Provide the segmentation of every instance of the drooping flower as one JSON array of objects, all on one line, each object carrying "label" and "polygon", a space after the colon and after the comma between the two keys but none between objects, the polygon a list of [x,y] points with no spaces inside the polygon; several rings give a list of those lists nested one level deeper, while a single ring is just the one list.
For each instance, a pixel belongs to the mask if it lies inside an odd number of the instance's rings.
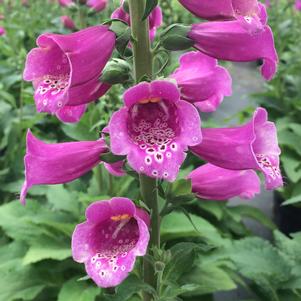
[{"label": "drooping flower", "polygon": [[252,18],[252,21],[260,24],[259,19],[259,4],[257,0],[205,0],[201,1],[197,0],[178,0],[182,5],[191,12],[198,17],[209,20],[230,20],[244,18]]},{"label": "drooping flower", "polygon": [[32,81],[35,89],[35,93],[34,98],[38,112],[46,112],[63,116],[59,112],[67,105],[71,114],[74,109],[77,112],[84,110],[75,107],[80,106],[95,100],[104,94],[110,87],[106,84],[100,82],[99,78],[104,67],[112,54],[115,42],[115,34],[109,30],[107,26],[100,25],[87,28],[77,32],[65,35],[46,33],[38,37],[37,42],[38,48],[32,49],[28,55],[23,76],[25,81]]},{"label": "drooping flower", "polygon": [[92,203],[86,210],[86,217],[87,221],[81,224],[77,225],[72,237],[72,254],[75,261],[80,263],[84,263],[86,268],[87,273],[97,285],[104,288],[117,286],[127,277],[129,272],[133,270],[135,262],[137,256],[145,256],[149,239],[149,233],[148,229],[149,221],[149,217],[147,213],[141,209],[135,207],[134,203],[130,199],[117,197],[107,201],[100,201]]},{"label": "drooping flower", "polygon": [[206,55],[200,52],[190,52],[180,56],[180,66],[170,77],[176,80],[181,92],[181,98],[194,104],[200,111],[207,112],[215,111],[222,101],[225,96],[230,96],[232,93],[232,80],[230,75],[226,69],[217,65],[217,60]]},{"label": "drooping flower", "polygon": [[2,36],[6,34],[6,32],[3,26],[2,28],[0,25],[0,36]]},{"label": "drooping flower", "polygon": [[[153,41],[155,37],[157,29],[157,28],[161,26],[163,19],[163,17],[161,9],[158,5],[153,10],[149,17],[149,23],[150,39]],[[124,10],[123,6],[123,2],[122,0],[121,5],[121,6],[114,11],[111,16],[112,19],[117,19],[121,20],[125,22],[130,26],[130,15]]]},{"label": "drooping flower", "polygon": [[[277,69],[278,56],[275,48],[273,34],[271,28],[266,24],[267,20],[266,10],[264,6],[260,6],[261,11],[260,18],[263,25],[263,29],[256,32],[250,31],[248,26],[245,26],[240,20],[213,22],[205,22],[192,25],[190,32],[188,33],[188,37],[194,41],[195,48],[212,57],[219,59],[231,61],[242,62],[255,61],[261,59],[263,60],[263,65],[261,69],[261,72],[264,78],[268,80],[272,79]],[[247,19],[244,20],[248,23]]]},{"label": "drooping flower", "polygon": [[296,0],[295,3],[295,9],[299,11],[301,11],[301,0]]},{"label": "drooping flower", "polygon": [[252,169],[261,171],[265,177],[266,189],[274,189],[283,185],[283,182],[279,166],[279,157],[281,152],[278,145],[277,134],[277,130],[274,123],[268,121],[268,115],[266,109],[259,108],[254,112],[252,120],[243,126],[232,128],[208,128],[202,130],[203,136],[203,140],[201,144],[191,148],[194,153],[210,163],[223,168],[235,170],[239,170]]},{"label": "drooping flower", "polygon": [[61,6],[66,7],[68,7],[74,4],[73,1],[74,0],[58,0],[58,2]]},{"label": "drooping flower", "polygon": [[192,190],[199,198],[211,200],[227,200],[234,197],[239,197],[245,199],[249,199],[254,198],[255,194],[260,193],[260,181],[256,173],[252,170],[232,170],[221,168],[211,164],[205,164],[191,172],[188,177],[192,182]]},{"label": "drooping flower", "polygon": [[32,133],[28,130],[26,142],[26,154],[24,158],[25,170],[25,180],[22,189],[20,199],[21,203],[25,205],[25,200],[27,192],[33,185],[46,185],[67,183],[81,176],[100,163],[100,156],[104,153],[108,151],[104,140],[102,139],[95,141],[72,142],[49,144],[45,143],[34,137]]},{"label": "drooping flower", "polygon": [[75,24],[72,19],[68,16],[64,15],[66,16],[61,16],[60,18],[61,22],[65,28],[72,30],[74,30],[76,28]]},{"label": "drooping flower", "polygon": [[202,138],[200,126],[200,118],[198,112],[190,103],[180,100],[180,93],[176,86],[171,82],[164,80],[158,80],[150,83],[144,82],[137,85],[127,90],[124,95],[124,100],[125,106],[113,114],[109,124],[109,128],[111,147],[111,151],[117,155],[127,155],[127,159],[130,166],[139,173],[141,173],[151,177],[160,178],[170,181],[175,180],[180,167],[186,156],[185,152],[188,146],[196,145],[200,143]]},{"label": "drooping flower", "polygon": [[97,12],[99,12],[105,9],[107,5],[108,1],[109,0],[87,0],[87,6],[88,6]]}]

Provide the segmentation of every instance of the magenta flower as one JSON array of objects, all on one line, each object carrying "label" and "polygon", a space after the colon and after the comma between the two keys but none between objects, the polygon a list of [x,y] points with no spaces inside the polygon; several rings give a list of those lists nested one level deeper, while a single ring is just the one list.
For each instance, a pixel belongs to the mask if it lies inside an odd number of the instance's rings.
[{"label": "magenta flower", "polygon": [[253,169],[263,172],[267,189],[274,189],[283,185],[283,182],[279,166],[279,157],[281,152],[278,144],[277,135],[277,131],[274,123],[268,121],[267,111],[262,108],[258,108],[254,113],[251,121],[242,126],[234,128],[213,128],[203,129],[203,140],[201,144],[191,148],[194,153],[209,162],[217,166],[228,169],[237,170]]},{"label": "magenta flower", "polygon": [[3,26],[2,28],[0,25],[0,36],[2,36],[6,34],[6,32]]},{"label": "magenta flower", "polygon": [[246,17],[258,19],[259,9],[259,5],[257,0],[205,0],[201,1],[197,0],[178,0],[182,5],[191,12],[198,17],[209,20],[230,20],[237,19],[241,17]]},{"label": "magenta flower", "polygon": [[68,16],[64,15],[66,16],[61,16],[60,18],[61,22],[65,28],[72,30],[74,30],[76,28],[75,24],[72,19]]},{"label": "magenta flower", "polygon": [[65,7],[69,7],[69,6],[73,5],[73,0],[58,0],[58,2],[61,6]]},{"label": "magenta flower", "polygon": [[81,176],[100,163],[100,156],[108,150],[103,139],[96,141],[72,142],[51,144],[47,144],[34,137],[30,131],[28,130],[26,142],[26,154],[24,158],[25,170],[25,181],[22,188],[20,199],[21,203],[25,205],[25,200],[27,192],[33,185],[39,185],[60,184],[69,182]]},{"label": "magenta flower", "polygon": [[127,277],[129,272],[133,270],[135,262],[137,256],[145,256],[149,239],[149,233],[148,229],[149,221],[149,217],[147,213],[141,209],[135,207],[134,203],[130,199],[117,197],[107,201],[99,201],[91,204],[86,211],[86,217],[87,221],[81,224],[77,225],[72,237],[72,254],[75,261],[85,264],[87,273],[97,285],[104,288],[117,286]]},{"label": "magenta flower", "polygon": [[105,9],[107,5],[108,1],[109,0],[87,0],[87,6],[88,6],[97,12],[99,12]]},{"label": "magenta flower", "polygon": [[299,11],[301,11],[301,0],[296,0],[295,3],[295,9]]},{"label": "magenta flower", "polygon": [[[111,56],[114,48],[115,40],[115,34],[109,30],[107,26],[99,26],[101,25],[87,28],[78,32],[65,35],[46,33],[38,37],[37,44],[39,47],[31,50],[27,57],[24,73],[24,80],[32,81],[35,89],[35,101],[38,112],[46,112],[57,115],[61,120],[64,115],[59,112],[66,106],[69,107],[68,111],[77,115],[79,111],[84,112],[83,105],[95,100],[104,94],[108,90],[109,86],[99,81],[99,78],[104,67]],[[81,105],[81,109],[76,107]]]},{"label": "magenta flower", "polygon": [[181,98],[194,104],[200,111],[207,112],[215,111],[222,101],[225,96],[230,96],[232,93],[232,80],[230,75],[226,69],[217,65],[217,60],[206,55],[200,52],[190,52],[180,56],[180,66],[170,77],[176,80],[181,92]]},{"label": "magenta flower", "polygon": [[211,164],[206,164],[190,172],[188,177],[192,182],[192,190],[196,195],[198,197],[202,199],[215,200],[226,200],[235,197],[239,197],[245,199],[249,199],[254,198],[255,194],[260,193],[260,181],[256,173],[252,170],[230,170],[218,167]]},{"label": "magenta flower", "polygon": [[127,155],[127,159],[130,166],[136,171],[151,177],[159,178],[163,178],[169,181],[175,180],[180,167],[186,156],[185,152],[188,146],[196,145],[200,143],[202,138],[200,127],[201,123],[199,115],[197,111],[190,103],[180,100],[180,94],[176,86],[171,82],[162,80],[158,80],[150,83],[144,82],[137,85],[127,90],[124,95],[124,100],[125,106],[121,109],[113,114],[109,124],[109,128],[111,147],[111,151],[117,155]]},{"label": "magenta flower", "polygon": [[261,71],[262,74],[265,79],[269,80],[276,74],[278,58],[274,44],[274,40],[272,31],[269,26],[266,25],[267,17],[265,7],[260,5],[261,11],[261,19],[263,26],[262,30],[255,32],[251,32],[241,21],[237,20],[222,22],[205,22],[192,25],[191,30],[188,35],[195,43],[195,47],[202,52],[210,56],[218,59],[241,62],[255,61],[259,59],[263,59],[263,65]]},{"label": "magenta flower", "polygon": [[[156,33],[158,27],[160,27],[163,21],[163,17],[161,9],[159,6],[156,6],[152,12],[149,17],[149,21],[150,39],[153,41],[155,37]],[[111,16],[112,19],[117,19],[121,20],[125,22],[130,26],[130,17],[128,13],[123,9],[123,2],[122,0],[121,6],[114,11]]]}]

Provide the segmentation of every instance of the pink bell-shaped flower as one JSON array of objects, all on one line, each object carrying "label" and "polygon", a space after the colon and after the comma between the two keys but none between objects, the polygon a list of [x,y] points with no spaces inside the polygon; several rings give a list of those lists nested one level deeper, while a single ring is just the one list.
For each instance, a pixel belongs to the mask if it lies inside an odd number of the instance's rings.
[{"label": "pink bell-shaped flower", "polygon": [[87,6],[88,6],[92,9],[97,12],[99,12],[105,9],[108,3],[108,0],[87,0]]},{"label": "pink bell-shaped flower", "polygon": [[174,181],[186,156],[185,151],[191,146],[199,144],[202,140],[201,129],[201,123],[199,115],[196,109],[190,103],[180,100],[180,94],[178,88],[171,82],[164,80],[158,80],[150,83],[144,82],[137,85],[127,90],[124,95],[124,100],[125,106],[118,111],[114,113],[110,120],[109,127],[111,150],[115,155],[126,155],[129,165],[136,171],[151,177],[158,178],[162,178],[169,181]]},{"label": "pink bell-shaped flower", "polygon": [[245,199],[250,199],[260,192],[260,180],[256,173],[252,170],[232,170],[221,168],[211,164],[206,164],[190,172],[188,177],[192,182],[192,190],[196,195],[198,197],[202,199],[215,200],[227,200],[234,197],[239,197]]},{"label": "pink bell-shaped flower", "polygon": [[202,129],[203,137],[203,143],[191,148],[192,152],[210,163],[223,168],[234,170],[241,170],[252,169],[261,171],[265,177],[266,189],[275,189],[282,186],[283,182],[279,166],[279,157],[281,152],[278,145],[277,134],[277,130],[274,123],[268,121],[268,115],[266,110],[262,108],[258,108],[254,113],[250,122],[242,126],[233,128],[212,128]]},{"label": "pink bell-shaped flower", "polygon": [[266,80],[272,79],[277,69],[278,58],[274,43],[273,33],[270,27],[266,25],[267,19],[266,8],[262,5],[260,7],[260,18],[263,28],[257,31],[250,30],[248,23],[250,19],[244,19],[244,23],[240,20],[225,21],[205,22],[192,25],[190,32],[188,33],[188,37],[194,41],[194,46],[200,51],[212,57],[223,60],[242,62],[255,61],[261,59],[263,60],[263,65],[261,69],[261,73]]},{"label": "pink bell-shaped flower", "polygon": [[100,163],[100,156],[108,151],[105,141],[102,139],[95,141],[71,142],[63,143],[47,144],[34,137],[32,133],[28,130],[26,142],[26,154],[24,158],[25,170],[25,181],[22,188],[20,199],[21,203],[25,205],[25,200],[28,189],[34,185],[46,185],[66,183],[78,178],[89,171],[94,167]]},{"label": "pink bell-shaped flower", "polygon": [[135,262],[137,256],[145,256],[150,236],[148,228],[149,224],[149,216],[145,211],[136,207],[132,201],[126,198],[117,197],[107,201],[98,201],[91,204],[86,211],[86,221],[76,227],[72,237],[72,254],[75,261],[85,264],[87,273],[97,285],[104,288],[117,286],[127,277],[129,272],[133,270]]},{"label": "pink bell-shaped flower", "polygon": [[223,100],[224,96],[230,96],[232,93],[232,80],[228,71],[217,64],[217,60],[200,52],[188,52],[180,57],[180,67],[169,77],[176,80],[181,93],[181,99],[188,101],[196,106],[201,112],[214,112]]},{"label": "pink bell-shaped flower", "polygon": [[[87,28],[77,32],[65,35],[46,33],[38,37],[37,42],[38,48],[33,49],[28,53],[23,76],[25,81],[32,81],[35,89],[34,98],[38,112],[46,112],[57,115],[63,121],[78,120],[80,116],[72,116],[84,112],[84,105],[99,98],[109,89],[109,85],[102,83],[99,79],[103,69],[110,58],[114,48],[116,38],[114,33],[110,31],[108,27],[99,25]],[[60,112],[67,106],[68,108],[68,114]],[[63,117],[68,115],[67,120]]]}]

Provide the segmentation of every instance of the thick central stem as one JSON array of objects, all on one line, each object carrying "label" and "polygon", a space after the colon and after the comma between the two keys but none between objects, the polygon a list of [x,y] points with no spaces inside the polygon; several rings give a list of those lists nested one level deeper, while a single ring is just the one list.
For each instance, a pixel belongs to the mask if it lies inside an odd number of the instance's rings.
[{"label": "thick central stem", "polygon": [[[139,83],[145,76],[151,80],[153,75],[152,72],[153,68],[152,63],[152,55],[150,46],[149,31],[149,24],[148,20],[142,21],[142,17],[144,13],[146,2],[145,0],[129,0],[129,5],[132,35],[133,39],[132,44],[133,52],[134,75],[136,83]],[[153,246],[160,247],[160,219],[158,206],[157,185],[157,180],[154,179],[141,174],[140,177],[140,185],[141,195],[144,202],[151,210],[151,237],[149,247],[150,250]],[[154,270],[151,264],[145,259],[143,268],[144,272],[144,281],[154,287],[156,287],[156,279]],[[148,301],[152,299],[150,295],[146,294],[144,296],[144,300]]]}]

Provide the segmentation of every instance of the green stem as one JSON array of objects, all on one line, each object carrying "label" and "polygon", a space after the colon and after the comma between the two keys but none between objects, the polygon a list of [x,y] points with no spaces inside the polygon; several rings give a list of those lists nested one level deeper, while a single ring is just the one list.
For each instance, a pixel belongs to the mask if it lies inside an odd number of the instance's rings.
[{"label": "green stem", "polygon": [[[153,63],[149,35],[149,25],[148,20],[141,21],[144,13],[146,2],[145,0],[129,0],[129,6],[131,21],[131,30],[133,40],[132,43],[133,53],[134,75],[136,83],[139,83],[141,79],[146,77],[152,80],[153,74]],[[152,250],[152,247],[160,247],[160,218],[158,205],[157,184],[157,180],[141,174],[140,177],[140,185],[141,195],[144,202],[151,210],[151,237],[149,245],[149,250]],[[144,259],[143,265],[144,275],[144,281],[154,287],[157,287],[157,281],[153,267],[150,262]],[[153,298],[148,294],[144,294],[144,301],[149,301]]]}]

